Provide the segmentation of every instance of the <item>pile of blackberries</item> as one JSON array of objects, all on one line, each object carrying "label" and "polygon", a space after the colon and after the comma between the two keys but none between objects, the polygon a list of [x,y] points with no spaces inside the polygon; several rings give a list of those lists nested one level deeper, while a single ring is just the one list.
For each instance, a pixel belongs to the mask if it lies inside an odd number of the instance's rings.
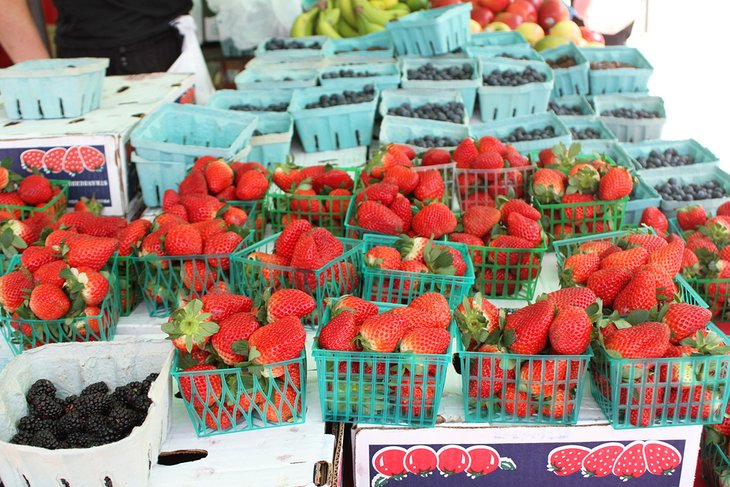
[{"label": "pile of blackberries", "polygon": [[9,441],[12,443],[50,449],[87,448],[98,446],[118,441],[128,436],[134,427],[139,426],[145,421],[148,409],[152,402],[148,395],[149,389],[159,374],[151,374],[141,382],[135,381],[118,387],[112,392],[105,382],[97,382],[86,387],[78,396],[72,395],[62,399],[58,398],[56,388],[51,381],[44,379],[37,380],[30,388],[26,395],[29,414],[20,419],[17,425],[18,433]]},{"label": "pile of blackberries", "polygon": [[450,122],[459,124],[464,122],[465,109],[463,104],[458,102],[450,102],[446,103],[428,103],[414,108],[410,103],[404,103],[396,107],[388,108],[388,114],[404,117],[413,118],[427,119],[446,122]]},{"label": "pile of blackberries", "polygon": [[631,64],[618,61],[600,61],[596,62],[590,62],[590,69],[595,70],[617,69],[620,68],[635,68],[636,70],[637,66]]},{"label": "pile of blackberries", "polygon": [[601,133],[599,130],[589,127],[582,129],[576,129],[570,128],[572,135],[573,139],[580,140],[601,139]]},{"label": "pile of blackberries", "polygon": [[367,85],[360,91],[354,91],[346,90],[341,94],[321,95],[317,102],[308,103],[305,107],[307,109],[324,108],[336,106],[369,102],[375,99],[375,91],[373,85]]},{"label": "pile of blackberries", "polygon": [[465,63],[460,66],[452,66],[441,68],[436,68],[431,62],[418,67],[417,69],[408,69],[407,74],[409,80],[432,80],[436,81],[455,80],[467,80],[472,78],[474,73],[474,68],[471,64]]},{"label": "pile of blackberries", "polygon": [[695,164],[695,158],[691,155],[680,155],[677,150],[673,148],[669,148],[661,152],[656,150],[652,150],[647,157],[640,156],[636,158],[636,160],[642,168],[647,169],[666,167],[675,167]]},{"label": "pile of blackberries", "polygon": [[637,109],[625,107],[609,110],[605,110],[601,112],[601,116],[610,116],[619,118],[636,119],[643,119],[660,118],[659,112],[655,111],[651,111],[644,109]]},{"label": "pile of blackberries", "polygon": [[683,201],[692,201],[709,199],[714,198],[723,198],[727,194],[721,183],[713,180],[702,183],[681,184],[674,178],[669,178],[665,183],[656,185],[655,188],[664,200]]},{"label": "pile of blackberries", "polygon": [[555,137],[556,135],[554,127],[548,126],[542,129],[527,130],[523,127],[519,127],[512,132],[509,136],[501,139],[503,142],[514,143],[524,141],[540,140]]},{"label": "pile of blackberries", "polygon": [[266,106],[257,106],[249,104],[243,104],[233,105],[228,108],[231,110],[243,111],[250,112],[268,111],[273,112],[286,112],[288,107],[288,103],[285,102],[281,103],[273,104]]},{"label": "pile of blackberries", "polygon": [[324,73],[322,76],[323,79],[350,78],[372,77],[377,76],[376,74],[368,71],[358,72],[351,69],[339,69],[341,70],[330,72]]},{"label": "pile of blackberries", "polygon": [[520,72],[511,70],[499,71],[501,70],[493,70],[490,74],[483,77],[484,84],[491,86],[518,86],[531,83],[540,82],[544,82],[546,79],[546,75],[531,67],[529,67]]},{"label": "pile of blackberries", "polygon": [[323,46],[318,42],[312,42],[308,44],[302,41],[294,40],[274,38],[268,41],[265,46],[265,49],[269,51],[276,50],[299,49],[319,49]]},{"label": "pile of blackberries", "polygon": [[558,104],[554,102],[549,102],[549,110],[553,111],[556,115],[561,116],[582,115],[584,114],[579,106],[571,106]]},{"label": "pile of blackberries", "polygon": [[551,68],[555,69],[568,68],[576,65],[577,63],[574,57],[568,55],[564,55],[554,60],[546,60],[547,63]]},{"label": "pile of blackberries", "polygon": [[413,145],[419,147],[429,148],[436,147],[454,147],[459,146],[460,140],[454,139],[447,137],[439,137],[428,135],[427,136],[415,138],[406,141],[406,144]]}]

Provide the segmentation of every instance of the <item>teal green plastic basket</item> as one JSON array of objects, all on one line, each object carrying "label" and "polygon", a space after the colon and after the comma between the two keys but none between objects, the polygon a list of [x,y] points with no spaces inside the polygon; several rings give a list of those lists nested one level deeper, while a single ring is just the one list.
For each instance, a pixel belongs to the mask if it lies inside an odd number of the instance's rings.
[{"label": "teal green plastic basket", "polygon": [[[262,90],[249,90],[245,91],[233,90],[221,90],[217,91],[208,99],[207,106],[218,109],[248,112],[257,115],[264,113],[285,113],[292,96],[292,92],[285,90],[280,91],[268,89]],[[273,105],[280,105],[284,107],[284,110],[265,110]],[[249,105],[255,109],[247,110],[231,108],[237,106],[242,106]]]},{"label": "teal green plastic basket", "polygon": [[478,89],[480,115],[482,122],[489,122],[502,120],[510,118],[538,114],[546,111],[554,83],[553,71],[545,62],[531,61],[517,61],[505,58],[495,58],[482,62],[482,76],[487,76],[495,70],[521,72],[530,67],[541,73],[545,74],[546,78],[544,82],[526,84],[519,86],[491,86],[484,84]]},{"label": "teal green plastic basket", "polygon": [[537,61],[544,62],[544,58],[527,43],[519,43],[515,44],[497,45],[475,46],[470,45],[465,48],[467,55],[480,59],[484,62],[488,62],[493,58],[505,58],[520,61]]},{"label": "teal green plastic basket", "polygon": [[[331,312],[327,309],[313,344],[312,352],[317,368],[319,390],[323,421],[388,425],[405,425],[417,427],[431,427],[435,425],[448,367],[451,359],[451,345],[445,354],[390,353],[334,351],[320,348],[317,338],[323,327],[329,321]],[[396,306],[381,303],[377,305],[382,313]]]},{"label": "teal green plastic basket", "polygon": [[322,52],[327,57],[355,57],[392,58],[394,53],[393,43],[389,34],[386,30],[354,38],[330,39],[326,42]]},{"label": "teal green plastic basket", "polygon": [[[380,269],[362,265],[363,282],[362,289],[362,297],[367,300],[378,302],[406,305],[418,296],[428,292],[440,292],[448,301],[452,310],[461,303],[464,297],[468,295],[475,280],[474,269],[467,247],[463,244],[451,242],[438,242],[435,244],[454,248],[463,256],[467,269],[464,276],[455,276]],[[384,246],[393,247],[399,237],[373,234],[366,234],[363,238],[363,244],[360,248],[363,256],[374,246]]]},{"label": "teal green plastic basket", "polygon": [[714,442],[706,441],[706,433],[704,433],[700,446],[700,453],[702,469],[702,477],[708,487],[723,487],[730,484],[730,461],[727,450],[724,448],[725,444],[722,445]]},{"label": "teal green plastic basket", "polygon": [[649,207],[658,207],[661,202],[661,198],[658,192],[651,186],[645,182],[640,174],[637,176],[638,182],[634,184],[634,188],[626,205],[623,224],[626,225],[639,225],[644,210]]},{"label": "teal green plastic basket", "polygon": [[292,117],[287,113],[260,113],[258,117],[257,129],[251,139],[251,148],[246,160],[259,162],[265,166],[276,163],[284,163],[290,155],[294,129]]},{"label": "teal green plastic basket", "polygon": [[67,207],[69,187],[70,183],[66,180],[49,180],[53,187],[60,187],[60,191],[55,195],[46,203],[41,206],[19,205],[0,204],[0,209],[12,214],[19,220],[24,220],[40,213],[46,213],[55,220],[66,212]]},{"label": "teal green plastic basket", "polygon": [[400,18],[396,21],[386,23],[386,27],[391,36],[396,51],[399,56],[432,56],[446,54],[455,51],[468,43],[470,35],[470,12],[473,6],[469,3],[419,11]]},{"label": "teal green plastic basket", "polygon": [[553,68],[554,72],[554,77],[553,96],[558,97],[572,95],[585,95],[589,93],[589,65],[587,60],[575,44],[571,42],[551,49],[544,50],[540,53],[546,62],[555,61],[564,56],[569,56],[576,60],[576,65],[565,68]]},{"label": "teal green plastic basket", "polygon": [[137,153],[133,152],[130,159],[135,165],[145,206],[150,207],[160,207],[165,191],[170,189],[177,190],[180,184],[193,166],[194,162],[170,161],[149,161],[141,157]]},{"label": "teal green plastic basket", "polygon": [[321,108],[306,109],[306,105],[319,100],[320,96],[328,96],[334,94],[341,94],[345,89],[334,87],[322,87],[296,91],[292,99],[289,110],[294,120],[297,132],[305,152],[316,152],[352,148],[360,146],[369,146],[372,141],[374,121],[378,98],[378,92],[376,88],[373,100],[367,102]]},{"label": "teal green plastic basket", "polygon": [[278,64],[274,65],[265,65],[250,67],[241,72],[233,79],[237,90],[297,90],[302,88],[313,87],[317,85],[317,73],[315,69],[292,69],[285,64]]},{"label": "teal green plastic basket", "polygon": [[590,69],[589,74],[590,94],[595,95],[618,93],[642,93],[648,91],[648,81],[654,69],[638,49],[624,46],[607,46],[605,47],[588,47],[580,48],[580,51],[589,63],[605,61],[616,61],[634,65],[636,68],[606,69],[602,70]]},{"label": "teal green plastic basket", "polygon": [[[570,117],[568,118],[563,118],[562,120],[566,127],[570,130],[573,141],[581,144],[586,141],[593,140],[615,141],[616,137],[606,125],[597,117]],[[589,139],[577,139],[573,131],[584,130],[590,128],[598,132],[599,136],[597,138]]]},{"label": "teal green plastic basket", "polygon": [[[568,425],[577,423],[581,406],[586,373],[592,355],[590,347],[583,355],[526,355],[506,353],[492,353],[464,351],[461,336],[457,336],[458,355],[461,367],[462,393],[465,421],[472,423],[486,423],[543,424]],[[513,388],[517,391],[533,392],[537,394],[528,394],[526,400],[521,400],[517,394],[507,397],[506,391]],[[560,361],[565,362],[566,370],[564,378],[557,372]],[[543,378],[551,369],[556,380],[548,382]],[[557,390],[564,390],[563,401],[558,400],[554,395]],[[527,377],[522,379],[523,368]],[[501,369],[501,373],[494,372]]]},{"label": "teal green plastic basket", "polygon": [[485,31],[472,35],[469,42],[469,46],[501,46],[517,44],[528,44],[528,41],[519,32],[513,31],[500,31],[496,32]]},{"label": "teal green plastic basket", "polygon": [[522,153],[553,147],[560,143],[570,145],[571,137],[568,129],[561,119],[551,112],[543,112],[538,114],[513,118],[470,126],[470,133],[473,137],[480,138],[487,135],[492,135],[504,141],[512,132],[521,127],[528,131],[536,129],[544,129],[548,127],[553,127],[555,135],[550,138],[517,142],[507,142],[517,150]]},{"label": "teal green plastic basket", "polygon": [[[614,429],[626,429],[644,427],[680,426],[722,423],[730,393],[729,355],[695,356],[676,358],[642,359],[617,359],[609,357],[601,346],[594,346],[595,355],[590,365],[591,391],[593,397]],[[711,323],[707,328],[719,335],[726,344],[730,339]],[[674,377],[672,371],[683,371]]]},{"label": "teal green plastic basket", "polygon": [[109,60],[101,58],[74,58],[72,59],[56,59],[32,60],[18,63],[0,71],[0,87],[7,116],[11,119],[45,119],[76,118],[99,107],[105,71],[109,64]]},{"label": "teal green plastic basket", "polygon": [[[233,263],[229,254],[215,254],[180,256],[158,256],[154,254],[145,256],[136,256],[132,257],[145,305],[150,317],[166,317],[180,307],[181,303],[200,298],[211,288],[220,283],[225,283],[232,290],[232,269]],[[250,232],[236,250],[242,250],[253,241],[254,232]]]},{"label": "teal green plastic basket", "polygon": [[[558,97],[552,97],[549,103],[548,110],[552,111],[558,115],[562,119],[569,119],[575,117],[590,117],[595,116],[595,111],[584,95],[568,95],[568,96]],[[580,114],[570,115],[561,115],[553,109],[553,104],[558,108],[562,107],[577,108],[580,112]]]},{"label": "teal green plastic basket", "polygon": [[417,120],[393,116],[385,116],[381,123],[379,137],[380,144],[396,143],[410,146],[417,152],[422,152],[431,147],[420,142],[426,136],[431,136],[455,143],[454,145],[443,145],[439,144],[432,146],[442,148],[453,149],[465,138],[469,136],[469,128],[465,125],[441,123],[429,120]]},{"label": "teal green plastic basket", "polygon": [[[47,344],[75,342],[110,341],[114,339],[120,314],[120,293],[117,272],[117,256],[116,253],[104,269],[108,272],[109,290],[107,295],[99,306],[100,314],[93,316],[82,315],[71,319],[49,320],[13,318],[4,308],[0,306],[0,331],[13,355],[18,355],[27,350]],[[10,272],[20,267],[20,259],[13,259],[6,271]]]},{"label": "teal green plastic basket", "polygon": [[[663,98],[654,96],[600,95],[593,98],[594,105],[596,113],[620,142],[639,142],[649,139],[660,139],[666,117]],[[650,111],[655,111],[659,113],[659,118],[632,119],[615,117],[610,115],[604,115],[605,110],[623,108],[644,109]]]},{"label": "teal green plastic basket", "polygon": [[470,195],[487,193],[493,201],[498,195],[506,196],[511,195],[515,198],[527,198],[532,174],[536,171],[536,166],[531,166],[513,167],[487,170],[483,169],[454,169],[455,192],[459,203],[459,208],[463,211],[467,210],[469,206],[481,203],[481,198],[476,201],[470,200]]},{"label": "teal green plastic basket", "polygon": [[201,156],[208,155],[228,159],[233,158],[247,146],[256,127],[257,118],[249,113],[239,113],[202,106],[187,104],[168,103],[162,105],[152,113],[144,118],[131,133],[130,140],[137,154],[142,158],[149,161],[173,161],[185,163],[191,163]]},{"label": "teal green plastic basket", "polygon": [[[367,63],[345,66],[341,65],[319,68],[318,75],[319,84],[323,87],[329,87],[353,90],[364,86],[368,84],[374,84],[377,89],[381,91],[387,89],[397,89],[400,84],[400,69],[396,63]],[[332,73],[337,73],[341,70],[350,70],[356,73],[369,73],[369,76],[328,78],[325,76]]]},{"label": "teal green plastic basket", "polygon": [[[401,84],[402,88],[410,90],[437,90],[443,92],[446,90],[458,90],[460,93],[467,112],[468,120],[471,119],[474,110],[477,90],[482,84],[480,75],[481,71],[479,61],[474,58],[414,58],[406,57],[401,60]],[[473,67],[473,74],[470,79],[460,80],[421,80],[409,79],[408,70],[415,70],[429,63],[438,69],[442,69],[467,64]]]},{"label": "teal green plastic basket", "polygon": [[404,90],[390,90],[382,92],[379,108],[379,112],[382,117],[395,117],[404,118],[410,122],[419,124],[424,121],[428,121],[433,123],[433,133],[438,134],[440,129],[440,124],[445,124],[454,125],[452,121],[402,117],[395,114],[389,113],[389,109],[395,109],[404,104],[408,104],[415,109],[431,103],[438,103],[442,104],[451,103],[456,103],[461,104],[465,108],[463,117],[458,125],[463,125],[467,126],[469,122],[468,112],[463,99],[459,91],[451,90],[444,91],[424,90]]},{"label": "teal green plastic basket", "polygon": [[267,289],[299,289],[311,295],[315,300],[317,306],[314,312],[302,320],[305,326],[316,327],[319,319],[323,316],[326,298],[335,298],[347,294],[359,295],[362,281],[360,277],[362,256],[361,250],[362,242],[353,239],[339,238],[343,245],[344,253],[317,270],[311,270],[270,264],[248,258],[255,252],[273,253],[275,243],[280,234],[275,234],[236,252],[233,256],[231,262],[235,291],[261,297]]},{"label": "teal green plastic basket", "polygon": [[[275,59],[279,60],[284,59],[300,60],[304,58],[311,58],[315,59],[323,56],[323,50],[325,45],[329,38],[323,35],[309,36],[296,38],[284,37],[272,37],[264,39],[261,41],[255,51],[255,57],[263,59]],[[286,45],[296,42],[303,43],[308,46],[315,45],[319,47],[294,48],[271,50],[267,49],[267,43],[273,40],[277,40],[282,41]]]},{"label": "teal green plastic basket", "polygon": [[[182,397],[189,417],[198,437],[202,437],[305,423],[306,413],[306,392],[307,372],[305,350],[295,359],[263,365],[261,375],[246,374],[245,369],[234,367],[220,369],[185,372],[180,366],[180,352],[176,352],[171,373],[180,390],[182,381],[190,391],[190,398]],[[211,392],[218,389],[220,383],[220,396]]]},{"label": "teal green plastic basket", "polygon": [[130,315],[142,300],[142,295],[133,261],[131,256],[119,256],[117,259],[117,265],[120,295],[120,316],[125,317]]},{"label": "teal green plastic basket", "polygon": [[[535,200],[534,205],[543,214],[543,227],[550,237],[554,246],[557,241],[569,238],[584,236],[591,236],[620,229],[623,224],[626,204],[629,198],[627,197],[619,200],[596,201],[581,203],[563,203],[543,204]],[[576,215],[587,215],[582,219],[577,219]]]},{"label": "teal green plastic basket", "polygon": [[[637,170],[648,171],[661,168],[656,168],[648,167],[645,160],[654,151],[661,153],[669,149],[674,149],[682,156],[691,156],[694,160],[694,164],[706,164],[719,165],[719,159],[710,150],[693,139],[688,139],[684,140],[650,140],[634,143],[628,143],[622,144],[632,161]],[[676,166],[675,169],[682,171],[687,171],[692,172],[694,168],[690,166]],[[644,165],[639,159],[644,159]]]}]

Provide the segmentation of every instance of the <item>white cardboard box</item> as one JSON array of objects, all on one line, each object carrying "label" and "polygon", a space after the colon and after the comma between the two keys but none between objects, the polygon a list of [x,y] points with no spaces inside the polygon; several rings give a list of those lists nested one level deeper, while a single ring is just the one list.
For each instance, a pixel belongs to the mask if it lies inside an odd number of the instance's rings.
[{"label": "white cardboard box", "polygon": [[[30,170],[23,162],[47,157],[47,161],[61,172],[43,172],[48,178],[69,180],[69,206],[73,205],[81,196],[94,197],[105,205],[104,214],[132,216],[142,208],[142,202],[134,166],[129,165],[129,134],[140,119],[151,112],[163,102],[193,102],[194,98],[192,75],[173,73],[154,73],[146,75],[105,77],[100,108],[75,119],[39,120],[11,120],[6,117],[4,109],[0,103],[0,160],[9,159],[13,170],[22,175],[30,174]],[[71,173],[64,164],[78,159],[80,153],[87,164],[79,174]],[[80,150],[68,151],[73,147],[84,148]]]}]

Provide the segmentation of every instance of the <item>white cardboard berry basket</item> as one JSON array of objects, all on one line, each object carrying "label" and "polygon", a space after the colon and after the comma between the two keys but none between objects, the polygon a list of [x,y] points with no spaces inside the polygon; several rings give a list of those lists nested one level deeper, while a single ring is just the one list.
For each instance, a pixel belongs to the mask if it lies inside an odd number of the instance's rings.
[{"label": "white cardboard berry basket", "polygon": [[[150,468],[157,463],[160,447],[166,436],[170,419],[171,385],[169,374],[173,356],[171,344],[163,340],[130,339],[125,341],[53,344],[31,350],[11,360],[0,374],[0,478],[6,487],[72,487],[112,485],[116,487],[147,487]],[[87,449],[50,450],[7,443],[16,432],[16,422],[28,412],[25,394],[33,382],[42,378],[50,379],[56,386],[61,397],[79,393],[84,387],[98,381],[104,381],[111,389],[132,381],[141,381],[152,373],[159,373],[159,378],[152,384],[149,395],[153,402],[142,425],[135,428],[128,437],[114,443]]]}]

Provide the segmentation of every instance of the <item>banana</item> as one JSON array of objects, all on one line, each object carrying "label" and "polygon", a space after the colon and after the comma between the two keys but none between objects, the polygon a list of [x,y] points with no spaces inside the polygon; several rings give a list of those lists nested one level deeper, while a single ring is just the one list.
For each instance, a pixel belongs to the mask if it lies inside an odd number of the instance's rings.
[{"label": "banana", "polygon": [[410,13],[411,13],[411,11],[407,4],[403,3],[396,3],[396,4],[388,9],[389,11],[394,12],[398,12],[402,15],[406,15]]},{"label": "banana", "polygon": [[317,20],[317,26],[316,28],[317,34],[326,36],[337,39],[342,38],[335,28],[335,25],[338,21],[340,17],[340,11],[336,8],[326,10],[320,14]]},{"label": "banana", "polygon": [[301,37],[310,36],[314,34],[315,23],[320,12],[319,8],[315,6],[308,11],[301,14],[297,17],[292,25],[291,33],[291,37]]},{"label": "banana", "polygon": [[387,9],[385,2],[382,0],[369,0],[370,4],[374,7],[378,9],[383,10]]},{"label": "banana", "polygon": [[345,38],[350,38],[357,37],[360,35],[358,31],[349,25],[341,14],[340,18],[338,22],[335,27],[340,35]]},{"label": "banana", "polygon": [[395,6],[399,4],[399,0],[379,0],[380,2],[384,4],[385,9],[391,9],[395,7]]},{"label": "banana", "polygon": [[412,12],[418,11],[421,10],[428,8],[429,3],[428,0],[407,0],[406,3]]},{"label": "banana", "polygon": [[383,26],[388,22],[397,18],[399,14],[396,12],[378,9],[366,0],[354,0],[355,6],[360,8],[367,21],[372,24],[376,24]]},{"label": "banana", "polygon": [[337,7],[340,9],[341,16],[344,20],[353,30],[357,28],[357,19],[354,12],[353,0],[336,0]]}]

